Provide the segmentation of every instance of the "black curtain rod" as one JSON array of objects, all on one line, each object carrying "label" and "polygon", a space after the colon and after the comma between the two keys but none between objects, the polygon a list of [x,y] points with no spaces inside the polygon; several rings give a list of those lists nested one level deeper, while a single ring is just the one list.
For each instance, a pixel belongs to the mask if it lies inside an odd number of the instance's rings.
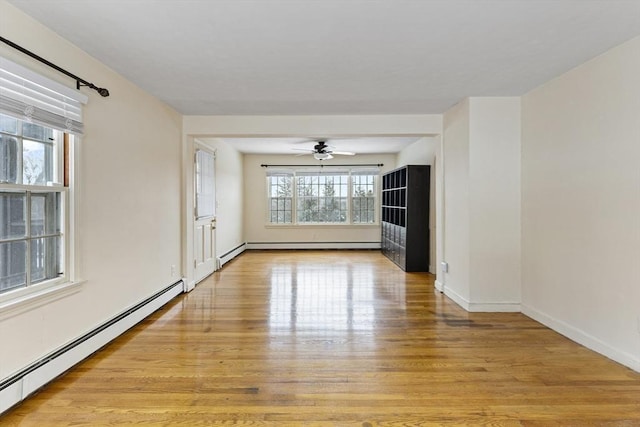
[{"label": "black curtain rod", "polygon": [[326,167],[324,166],[331,167],[353,167],[362,166],[373,167],[371,166],[381,167],[385,165],[380,163],[381,164],[333,164],[327,165],[319,164],[321,165],[313,164],[312,165],[306,164],[261,164],[260,166],[265,168],[270,167]]},{"label": "black curtain rod", "polygon": [[95,90],[103,97],[108,97],[109,93],[108,89],[99,87],[69,72],[34,53],[3,37],[0,37],[0,41],[21,52],[56,70],[61,73],[66,75],[76,80],[76,86],[78,90],[80,87],[85,86]]}]

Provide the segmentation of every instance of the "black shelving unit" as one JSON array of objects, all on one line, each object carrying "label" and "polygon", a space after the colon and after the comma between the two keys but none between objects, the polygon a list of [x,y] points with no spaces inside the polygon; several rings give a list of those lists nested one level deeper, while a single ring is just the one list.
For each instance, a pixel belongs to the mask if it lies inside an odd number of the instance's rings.
[{"label": "black shelving unit", "polygon": [[429,248],[430,244],[429,229],[429,213],[430,165],[409,165],[389,172],[382,177],[382,230],[381,243],[382,253],[407,272],[429,272]]}]

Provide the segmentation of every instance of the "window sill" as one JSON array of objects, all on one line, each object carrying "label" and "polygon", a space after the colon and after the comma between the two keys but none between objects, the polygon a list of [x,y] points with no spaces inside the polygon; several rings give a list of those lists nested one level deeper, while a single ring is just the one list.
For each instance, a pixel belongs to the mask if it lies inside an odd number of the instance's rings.
[{"label": "window sill", "polygon": [[341,224],[337,223],[315,224],[275,224],[267,223],[264,228],[283,229],[312,229],[341,228],[379,228],[381,223],[365,224]]},{"label": "window sill", "polygon": [[0,296],[0,320],[31,310],[59,299],[63,298],[80,291],[82,285],[86,281],[64,282],[54,282],[56,281],[31,286],[27,288],[22,288],[6,292]]}]

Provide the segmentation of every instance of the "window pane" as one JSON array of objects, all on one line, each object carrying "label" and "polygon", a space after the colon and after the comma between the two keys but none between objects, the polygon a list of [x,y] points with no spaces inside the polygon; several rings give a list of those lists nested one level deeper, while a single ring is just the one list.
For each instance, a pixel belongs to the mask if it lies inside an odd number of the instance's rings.
[{"label": "window pane", "polygon": [[0,182],[13,183],[17,183],[18,175],[17,173],[18,169],[18,139],[7,135],[0,135]]},{"label": "window pane", "polygon": [[13,135],[17,134],[17,126],[18,122],[17,119],[3,115],[0,115],[0,132],[8,133]]},{"label": "window pane", "polygon": [[23,183],[31,185],[44,185],[48,182],[53,182],[53,146],[49,144],[45,144],[33,141],[23,140]]},{"label": "window pane", "polygon": [[2,192],[0,195],[0,240],[14,239],[26,236],[26,198],[25,194],[19,193],[14,193]]},{"label": "window pane", "polygon": [[31,236],[35,236],[59,234],[61,230],[60,223],[60,193],[34,193],[31,197]]},{"label": "window pane", "polygon": [[211,216],[215,216],[215,156],[211,153],[201,150],[196,150],[195,176],[196,184],[196,207],[197,211],[196,216],[199,218]]},{"label": "window pane", "polygon": [[39,141],[52,142],[54,139],[54,133],[53,129],[47,128],[33,123],[23,122],[23,126],[22,135],[26,138],[34,139]]},{"label": "window pane", "polygon": [[34,283],[58,277],[62,272],[60,266],[60,237],[50,237],[48,238],[40,238],[31,240],[31,283]]},{"label": "window pane", "polygon": [[4,291],[15,288],[26,286],[26,241],[18,241],[16,242],[10,242],[0,243],[0,291]]}]

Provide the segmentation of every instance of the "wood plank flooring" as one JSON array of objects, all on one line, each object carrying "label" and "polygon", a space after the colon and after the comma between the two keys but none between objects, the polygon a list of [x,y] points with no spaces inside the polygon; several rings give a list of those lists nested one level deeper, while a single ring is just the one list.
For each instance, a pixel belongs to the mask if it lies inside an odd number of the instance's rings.
[{"label": "wood plank flooring", "polygon": [[512,313],[468,313],[433,289],[433,276],[423,273],[404,273],[376,251],[276,251],[268,252],[246,252],[199,285],[192,293],[181,296],[1,418],[1,426],[119,426],[123,425],[236,426],[300,425],[311,426],[428,426],[447,425],[498,426],[640,426],[640,375],[564,338],[523,315]]}]

